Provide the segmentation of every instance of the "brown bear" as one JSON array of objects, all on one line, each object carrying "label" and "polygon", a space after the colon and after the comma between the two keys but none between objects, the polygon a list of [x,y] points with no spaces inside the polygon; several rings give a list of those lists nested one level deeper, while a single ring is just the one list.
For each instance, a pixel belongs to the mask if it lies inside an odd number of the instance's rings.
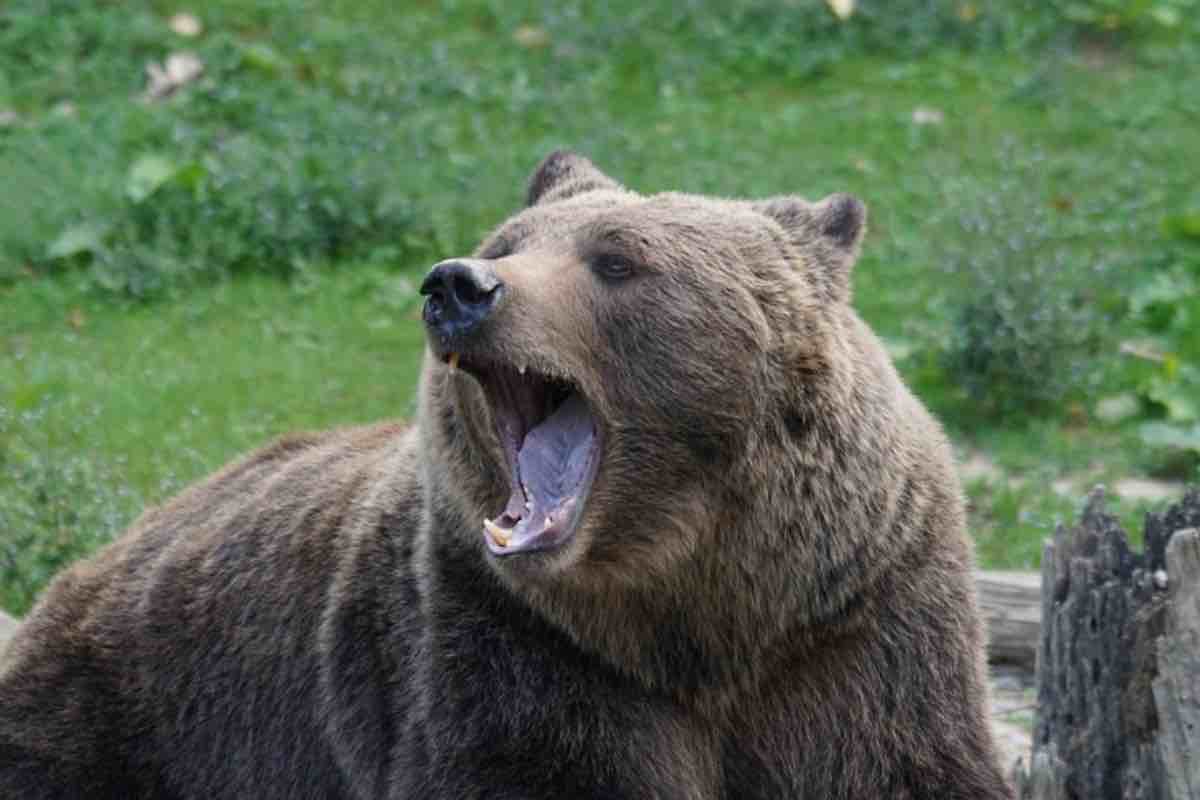
[{"label": "brown bear", "polygon": [[865,207],[849,196],[740,201],[671,193],[644,196],[625,189],[580,157],[559,151],[545,159],[530,183],[527,206],[489,235],[473,257],[441,262],[421,285],[429,344],[415,427],[385,425],[284,439],[232,465],[144,516],[117,543],[58,577],[16,637],[0,677],[0,798],[512,798],[881,798],[989,800],[1011,796],[999,772],[987,722],[983,646],[960,490],[943,433],[898,377],[876,338],[851,308],[849,275],[864,231]]}]

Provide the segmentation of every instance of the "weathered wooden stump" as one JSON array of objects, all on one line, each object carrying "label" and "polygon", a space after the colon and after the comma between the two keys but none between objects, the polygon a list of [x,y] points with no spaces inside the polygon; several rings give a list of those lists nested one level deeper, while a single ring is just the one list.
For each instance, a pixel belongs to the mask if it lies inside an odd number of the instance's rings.
[{"label": "weathered wooden stump", "polygon": [[1019,796],[1031,800],[1200,800],[1200,491],[1193,490],[1167,512],[1147,515],[1143,553],[1133,552],[1116,519],[1105,511],[1103,491],[1098,489],[1090,495],[1079,525],[1070,528],[1060,527],[1044,552],[1041,638],[1038,657],[1038,710],[1029,772],[1019,766],[1015,778]]}]

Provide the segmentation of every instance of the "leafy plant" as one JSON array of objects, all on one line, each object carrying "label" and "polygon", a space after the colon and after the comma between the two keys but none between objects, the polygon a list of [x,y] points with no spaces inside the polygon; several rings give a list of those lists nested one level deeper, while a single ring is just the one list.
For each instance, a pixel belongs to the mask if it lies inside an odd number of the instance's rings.
[{"label": "leafy plant", "polygon": [[385,244],[406,251],[424,246],[419,213],[376,161],[383,155],[366,150],[371,157],[357,157],[334,137],[310,142],[309,131],[302,123],[277,135],[242,134],[205,149],[187,148],[180,154],[150,151],[139,155],[128,167],[118,191],[109,192],[111,205],[93,210],[85,219],[67,223],[41,254],[30,257],[34,265],[86,264],[95,283],[104,289],[142,296],[180,282],[251,269],[287,274],[305,262],[338,257],[360,257]]},{"label": "leafy plant", "polygon": [[1185,478],[1196,476],[1200,469],[1200,422],[1189,425],[1164,422],[1150,422],[1142,424],[1138,431],[1141,442],[1158,456],[1157,470],[1161,473]]},{"label": "leafy plant", "polygon": [[[36,592],[61,568],[97,548],[125,526],[136,510],[140,500],[129,491],[113,492],[102,476],[105,471],[86,457],[54,449],[38,437],[30,437],[28,420],[23,420],[0,404],[0,483],[6,487],[0,516],[0,607],[21,615],[28,608]],[[38,415],[36,410],[18,416]]]},{"label": "leafy plant", "polygon": [[1195,281],[1189,276],[1177,270],[1169,270],[1156,273],[1153,278],[1137,287],[1129,298],[1130,310],[1148,330],[1158,333],[1184,330],[1190,327],[1191,320],[1187,300],[1194,296],[1196,289]]},{"label": "leafy plant", "polygon": [[[384,248],[401,256],[428,246],[428,217],[406,190],[394,137],[380,136],[381,119],[368,105],[312,86],[300,64],[268,59],[268,46],[220,32],[198,43],[199,78],[152,102],[138,92],[145,66],[162,60],[170,44],[166,23],[143,6],[124,11],[90,4],[62,4],[50,26],[31,2],[15,2],[0,13],[0,109],[10,80],[12,98],[68,91],[70,113],[63,115],[29,100],[22,123],[0,129],[0,181],[10,189],[0,201],[0,251],[15,255],[0,277],[19,277],[12,261],[45,272],[83,265],[95,287],[141,297],[174,286],[252,269],[286,275],[307,262],[347,257],[361,260]],[[61,85],[44,85],[42,74],[8,62],[13,52],[24,53],[52,73],[75,76]],[[99,58],[90,43],[105,44]]]},{"label": "leafy plant", "polygon": [[1163,232],[1167,235],[1200,243],[1200,209],[1192,209],[1169,215],[1164,218],[1162,226]]},{"label": "leafy plant", "polygon": [[1091,275],[1100,269],[1064,247],[1055,237],[1053,225],[1029,205],[1023,189],[1013,185],[983,199],[961,218],[966,246],[952,253],[946,268],[955,278],[954,294],[945,297],[951,323],[949,334],[943,344],[943,367],[952,381],[961,384],[975,413],[1001,418],[1019,414],[1046,412],[1058,406],[1097,375],[1105,328],[1103,311],[1086,290]]},{"label": "leafy plant", "polygon": [[1086,29],[1096,32],[1107,32],[1128,31],[1141,27],[1154,26],[1174,29],[1182,24],[1194,10],[1194,0],[1059,0],[1053,4],[1066,19]]}]

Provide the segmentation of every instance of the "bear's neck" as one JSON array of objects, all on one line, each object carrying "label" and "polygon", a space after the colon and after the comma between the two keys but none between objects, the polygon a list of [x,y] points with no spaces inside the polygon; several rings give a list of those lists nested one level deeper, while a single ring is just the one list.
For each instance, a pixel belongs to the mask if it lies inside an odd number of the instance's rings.
[{"label": "bear's neck", "polygon": [[[802,415],[784,415],[756,435],[739,467],[722,476],[711,505],[718,510],[695,552],[669,577],[649,585],[578,586],[567,583],[526,591],[532,604],[581,644],[652,688],[727,702],[754,686],[782,660],[794,661],[809,648],[823,647],[857,629],[872,612],[880,579],[927,534],[918,523],[930,503],[930,474],[946,467],[943,448],[914,449],[900,422],[865,410],[889,407],[864,396],[825,398],[840,408],[823,408],[819,398],[804,398]],[[853,394],[873,391],[866,381],[857,383]],[[845,408],[865,409],[861,414],[848,415]],[[837,413],[838,425],[823,423]]]}]

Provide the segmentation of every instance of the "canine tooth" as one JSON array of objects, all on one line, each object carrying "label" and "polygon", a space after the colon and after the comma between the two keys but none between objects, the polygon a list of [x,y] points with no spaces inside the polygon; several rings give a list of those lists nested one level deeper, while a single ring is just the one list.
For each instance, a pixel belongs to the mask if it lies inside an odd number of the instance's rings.
[{"label": "canine tooth", "polygon": [[523,376],[525,375],[527,368],[526,364],[521,364],[518,368],[519,374]]},{"label": "canine tooth", "polygon": [[494,541],[501,547],[507,547],[509,543],[509,536],[498,526],[492,520],[484,519],[484,528]]},{"label": "canine tooth", "polygon": [[450,354],[447,362],[449,367],[452,371],[457,369],[459,362],[460,358],[460,354],[456,352]]}]

